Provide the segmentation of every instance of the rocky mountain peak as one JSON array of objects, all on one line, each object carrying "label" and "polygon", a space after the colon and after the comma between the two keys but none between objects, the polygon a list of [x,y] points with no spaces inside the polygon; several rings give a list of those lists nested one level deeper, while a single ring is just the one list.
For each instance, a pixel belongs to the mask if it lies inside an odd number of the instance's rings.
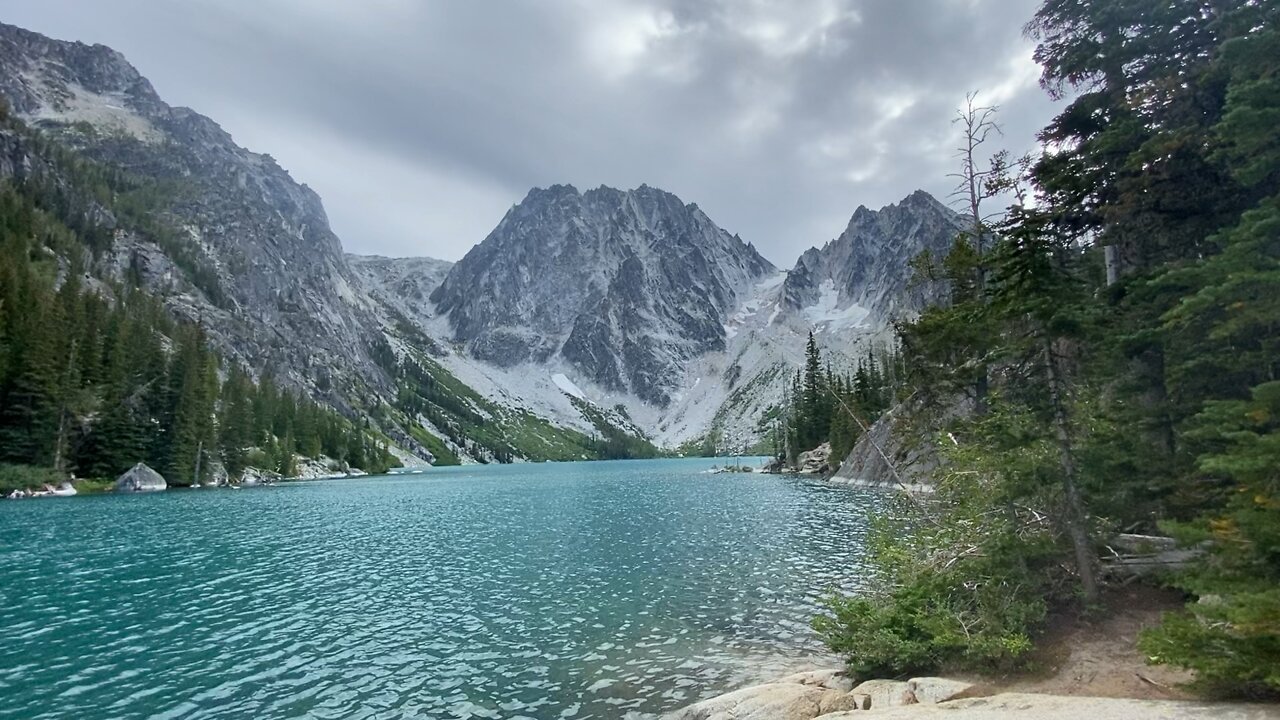
[{"label": "rocky mountain peak", "polygon": [[784,282],[783,295],[785,303],[795,310],[819,304],[825,294],[836,293],[835,306],[846,307],[856,304],[868,309],[874,322],[885,325],[900,316],[914,314],[927,305],[937,301],[931,290],[911,284],[910,260],[924,250],[945,253],[964,226],[963,218],[926,192],[918,189],[899,202],[874,211],[859,205],[841,235],[820,248],[812,248],[803,254]]},{"label": "rocky mountain peak", "polygon": [[58,40],[14,26],[0,23],[0,63],[6,71],[0,78],[0,92],[18,115],[73,113],[81,104],[78,100],[84,95],[109,97],[116,100],[122,108],[146,115],[164,106],[151,84],[121,53],[103,45]]},{"label": "rocky mountain peak", "polygon": [[669,389],[684,360],[724,346],[723,319],[756,278],[773,271],[773,266],[739,238],[716,226],[700,209],[665,191],[645,185],[625,191],[603,186],[581,193],[566,184],[533,191],[507,214],[491,234],[456,264],[430,298],[447,317],[456,341],[463,342],[476,358],[503,365],[563,360],[608,391],[632,393],[658,405],[667,402]]}]

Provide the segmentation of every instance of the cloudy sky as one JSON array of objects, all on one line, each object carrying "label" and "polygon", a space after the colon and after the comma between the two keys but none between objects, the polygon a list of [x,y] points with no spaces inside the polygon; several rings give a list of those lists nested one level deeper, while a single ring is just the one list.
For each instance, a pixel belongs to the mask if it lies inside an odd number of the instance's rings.
[{"label": "cloudy sky", "polygon": [[107,44],[125,53],[170,104],[190,106],[220,122],[242,145],[273,156],[322,195],[335,229],[351,252],[460,258],[532,187],[568,182],[582,189],[603,185],[627,188],[648,182],[698,204],[720,225],[754,243],[775,263],[788,266],[802,250],[838,235],[857,206],[881,207],[921,187],[944,199],[952,186],[957,128],[950,122],[968,90],[1002,107],[1003,146],[1026,150],[1055,109],[1041,90],[1021,27],[1034,11],[1036,0],[467,0],[0,0],[0,19],[60,38]]}]

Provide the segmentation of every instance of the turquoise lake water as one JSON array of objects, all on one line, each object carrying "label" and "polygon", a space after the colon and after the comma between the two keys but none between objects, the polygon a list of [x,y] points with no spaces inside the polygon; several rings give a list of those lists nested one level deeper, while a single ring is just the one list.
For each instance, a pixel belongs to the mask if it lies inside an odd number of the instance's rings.
[{"label": "turquoise lake water", "polygon": [[704,459],[525,465],[433,469],[420,475],[288,484],[268,488],[172,491],[142,496],[97,496],[0,502],[0,718],[615,718],[658,713],[752,680],[764,679],[821,650],[808,624],[826,591],[859,589],[867,516],[880,497],[872,492],[784,476],[704,473],[714,462]]}]

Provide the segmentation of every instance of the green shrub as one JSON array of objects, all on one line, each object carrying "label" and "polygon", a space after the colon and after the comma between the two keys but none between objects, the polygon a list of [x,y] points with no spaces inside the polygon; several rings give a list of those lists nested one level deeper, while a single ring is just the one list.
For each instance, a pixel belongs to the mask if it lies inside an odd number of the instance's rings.
[{"label": "green shrub", "polygon": [[47,484],[56,486],[65,481],[67,477],[50,468],[27,465],[4,464],[0,462],[0,492],[6,493],[22,489],[38,489]]},{"label": "green shrub", "polygon": [[1062,502],[1052,474],[1058,459],[1053,444],[1025,430],[1036,421],[993,395],[991,410],[979,420],[954,426],[962,441],[954,444],[948,436],[940,447],[947,458],[946,470],[938,473],[936,491],[930,499],[901,500],[884,511],[873,529],[870,562],[874,579],[871,594],[827,599],[828,613],[813,622],[830,649],[845,657],[850,671],[857,676],[891,677],[937,671],[1008,671],[1024,665],[1049,608],[1071,605],[1079,591],[1069,562],[1070,548],[1053,513]]},{"label": "green shrub", "polygon": [[1032,634],[1043,620],[1047,609],[1042,585],[1007,558],[978,557],[956,561],[943,568],[892,551],[879,555],[877,562],[887,568],[896,565],[900,573],[899,581],[887,590],[866,596],[828,598],[829,615],[818,616],[813,624],[830,649],[845,657],[849,671],[857,677],[893,677],[944,670],[1009,670],[1020,666],[1033,646]]}]

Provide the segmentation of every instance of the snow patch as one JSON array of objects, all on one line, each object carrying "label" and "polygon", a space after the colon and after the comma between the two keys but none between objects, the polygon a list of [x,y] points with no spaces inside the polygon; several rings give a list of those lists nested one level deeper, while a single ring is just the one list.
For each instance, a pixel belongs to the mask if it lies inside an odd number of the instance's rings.
[{"label": "snow patch", "polygon": [[817,303],[803,309],[802,314],[805,320],[819,333],[828,331],[854,328],[865,325],[870,313],[869,309],[854,303],[842,308],[840,304],[840,294],[833,280],[828,279],[823,281],[820,287],[821,295]]},{"label": "snow patch", "polygon": [[585,393],[563,373],[554,373],[551,377],[553,383],[565,393],[581,400],[586,400]]}]

